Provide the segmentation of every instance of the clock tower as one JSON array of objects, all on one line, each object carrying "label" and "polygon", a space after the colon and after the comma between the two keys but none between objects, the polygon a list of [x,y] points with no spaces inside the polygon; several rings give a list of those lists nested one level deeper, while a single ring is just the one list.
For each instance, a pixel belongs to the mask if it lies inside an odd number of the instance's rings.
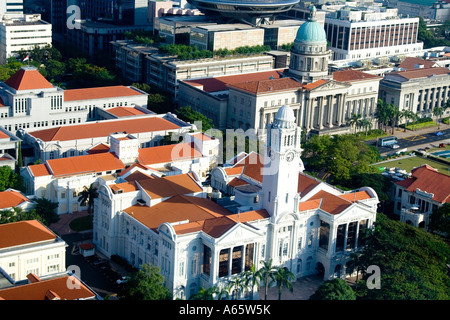
[{"label": "clock tower", "polygon": [[268,126],[267,139],[267,145],[264,163],[263,176],[263,206],[269,212],[273,223],[281,215],[286,212],[298,212],[298,186],[299,172],[303,171],[303,164],[300,157],[302,150],[300,146],[301,129],[296,125],[294,113],[291,107],[284,105],[278,111],[272,124]]}]

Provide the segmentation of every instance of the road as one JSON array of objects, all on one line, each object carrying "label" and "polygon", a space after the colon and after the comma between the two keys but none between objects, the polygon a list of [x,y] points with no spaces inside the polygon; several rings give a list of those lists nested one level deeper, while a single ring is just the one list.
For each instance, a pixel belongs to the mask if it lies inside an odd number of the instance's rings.
[{"label": "road", "polygon": [[83,282],[95,291],[99,295],[103,298],[118,292],[119,288],[115,281],[120,278],[120,275],[111,270],[110,265],[108,262],[101,264],[96,263],[100,260],[96,257],[91,257],[85,258],[77,252],[72,250],[74,243],[90,240],[91,236],[87,236],[81,233],[72,233],[67,235],[62,236],[62,238],[68,245],[66,252],[66,263],[67,269],[71,269],[70,266],[76,266],[80,272],[79,276]]},{"label": "road", "polygon": [[[425,145],[433,143],[437,144],[442,141],[450,139],[450,129],[440,130],[444,134],[438,137],[436,134],[437,130],[434,132],[423,133],[415,135],[407,136],[398,139],[398,143],[399,147],[398,149],[394,149],[387,147],[378,147],[380,154],[389,153],[397,151],[403,149],[408,148],[408,152],[412,148],[421,145]],[[375,145],[377,140],[371,140],[366,142],[369,144]]]}]

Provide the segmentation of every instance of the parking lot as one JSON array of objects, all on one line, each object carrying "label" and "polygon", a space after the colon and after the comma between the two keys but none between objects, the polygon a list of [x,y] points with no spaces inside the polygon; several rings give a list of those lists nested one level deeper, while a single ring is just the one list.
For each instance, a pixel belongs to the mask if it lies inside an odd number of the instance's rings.
[{"label": "parking lot", "polygon": [[77,243],[89,240],[89,234],[72,233],[62,236],[63,240],[69,245],[66,251],[66,263],[67,269],[79,270],[79,276],[83,282],[95,291],[99,295],[103,298],[116,295],[120,291],[120,286],[115,282],[123,276],[121,272],[117,272],[107,259],[103,259],[96,255],[89,257],[83,257],[77,249]]}]

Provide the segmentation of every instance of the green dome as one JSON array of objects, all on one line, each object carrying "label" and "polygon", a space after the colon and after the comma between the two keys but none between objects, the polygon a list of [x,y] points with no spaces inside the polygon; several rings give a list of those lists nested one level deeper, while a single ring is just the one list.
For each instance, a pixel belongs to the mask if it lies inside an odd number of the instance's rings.
[{"label": "green dome", "polygon": [[295,42],[327,42],[326,34],[324,28],[321,23],[317,22],[315,18],[316,10],[314,6],[311,9],[311,13],[308,21],[302,24],[299,29],[296,36]]}]

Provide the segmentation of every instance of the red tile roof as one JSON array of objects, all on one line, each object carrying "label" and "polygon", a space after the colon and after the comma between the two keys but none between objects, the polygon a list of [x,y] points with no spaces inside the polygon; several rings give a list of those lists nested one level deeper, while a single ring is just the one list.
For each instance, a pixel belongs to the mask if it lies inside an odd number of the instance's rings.
[{"label": "red tile roof", "polygon": [[103,153],[65,158],[47,160],[46,164],[30,165],[29,167],[34,176],[53,175],[55,178],[60,177],[84,174],[110,171],[121,170],[125,168],[125,166],[122,161],[115,156],[115,154],[107,152],[109,153]]},{"label": "red tile roof", "polygon": [[243,74],[217,77],[213,78],[206,78],[194,80],[184,80],[184,82],[196,87],[202,87],[202,90],[206,92],[211,92],[224,91],[228,90],[228,85],[250,81],[257,81],[271,79],[271,78],[276,79],[280,78],[284,70],[283,68],[278,70],[266,71],[262,72]]},{"label": "red tile roof", "polygon": [[303,88],[307,90],[311,90],[315,88],[328,82],[330,80],[322,79],[321,79],[314,82],[304,85]]},{"label": "red tile roof", "polygon": [[180,143],[176,144],[146,148],[139,149],[139,155],[138,160],[142,165],[147,166],[157,164],[168,163],[176,161],[186,160],[199,158],[203,156],[199,151],[194,148],[193,144],[189,143]]},{"label": "red tile roof", "polygon": [[149,228],[155,230],[164,222],[172,223],[176,223],[171,226],[178,235],[202,231],[214,238],[218,238],[238,223],[244,223],[257,220],[266,219],[269,215],[266,210],[260,210],[244,212],[238,215],[232,213],[223,207],[208,199],[201,198],[182,195],[178,195],[151,207],[139,206],[133,206],[124,210],[127,213]]},{"label": "red tile roof", "polygon": [[19,205],[25,202],[29,202],[29,199],[27,198],[19,192],[14,190],[5,190],[7,191],[0,192],[0,209],[5,209],[18,206]]},{"label": "red tile roof", "polygon": [[[54,300],[52,299],[67,300],[94,299],[96,296],[95,292],[94,292],[84,285],[80,280],[73,276],[63,276],[61,277],[45,280],[41,280],[36,277],[37,281],[27,284],[0,290],[0,300],[25,300],[29,301],[36,300]],[[72,287],[68,286],[69,282]]]},{"label": "red tile roof", "polygon": [[50,170],[48,168],[46,164],[38,164],[36,165],[30,165],[28,166],[30,170],[34,177],[37,177],[50,175],[52,174]]},{"label": "red tile roof", "polygon": [[7,80],[4,83],[16,90],[25,90],[44,89],[53,88],[53,85],[48,81],[35,69],[27,69],[22,68],[18,71]]},{"label": "red tile roof", "polygon": [[407,191],[412,192],[416,192],[418,189],[434,195],[431,199],[441,203],[450,203],[450,176],[439,172],[435,169],[426,164],[419,167],[415,168],[411,171],[412,176],[410,178],[400,181],[396,182],[397,185],[404,187]]},{"label": "red tile roof", "polygon": [[129,134],[133,134],[146,132],[174,130],[180,128],[179,126],[161,117],[143,117],[145,118],[140,118],[121,120],[106,120],[98,122],[78,125],[65,126],[29,132],[29,134],[44,141],[64,141],[93,138],[98,137],[106,137],[115,132],[125,132]]},{"label": "red tile roof", "polygon": [[204,191],[194,180],[191,175],[187,174],[179,174],[177,175],[166,176],[159,178],[147,178],[147,179],[138,181],[139,184],[146,193],[153,199],[165,198],[174,196],[178,195],[182,195],[196,193]]},{"label": "red tile roof", "polygon": [[369,80],[376,79],[382,79],[382,77],[375,75],[356,70],[352,70],[350,69],[348,70],[342,70],[333,72],[333,79],[340,82],[352,82]]},{"label": "red tile roof", "polygon": [[114,108],[108,109],[107,112],[112,114],[118,117],[126,117],[131,116],[142,115],[147,114],[135,108],[129,107],[116,107]]},{"label": "red tile roof", "polygon": [[396,75],[403,78],[408,80],[413,79],[424,78],[429,77],[435,75],[446,75],[450,74],[450,70],[446,68],[442,67],[434,67],[432,68],[428,68],[411,70],[399,71],[393,71],[389,73],[386,74],[387,78],[390,75]]},{"label": "red tile roof", "polygon": [[46,241],[55,240],[57,236],[37,220],[29,220],[25,221],[21,221],[3,224],[0,225],[0,249],[7,248]]},{"label": "red tile roof", "polygon": [[139,96],[144,95],[144,94],[130,87],[122,86],[111,86],[107,87],[100,87],[90,88],[76,89],[64,90],[64,102],[81,100],[102,99],[116,97]]},{"label": "red tile roof", "polygon": [[291,78],[280,78],[278,79],[252,81],[240,82],[242,83],[229,84],[228,87],[233,88],[244,91],[254,94],[260,94],[270,92],[276,92],[294,90],[303,87],[302,83],[299,82]]},{"label": "red tile roof", "polygon": [[406,57],[405,60],[398,65],[399,68],[409,70],[414,70],[416,65],[423,65],[424,68],[429,68],[433,67],[436,63],[435,61],[425,60],[420,58],[412,57]]}]

